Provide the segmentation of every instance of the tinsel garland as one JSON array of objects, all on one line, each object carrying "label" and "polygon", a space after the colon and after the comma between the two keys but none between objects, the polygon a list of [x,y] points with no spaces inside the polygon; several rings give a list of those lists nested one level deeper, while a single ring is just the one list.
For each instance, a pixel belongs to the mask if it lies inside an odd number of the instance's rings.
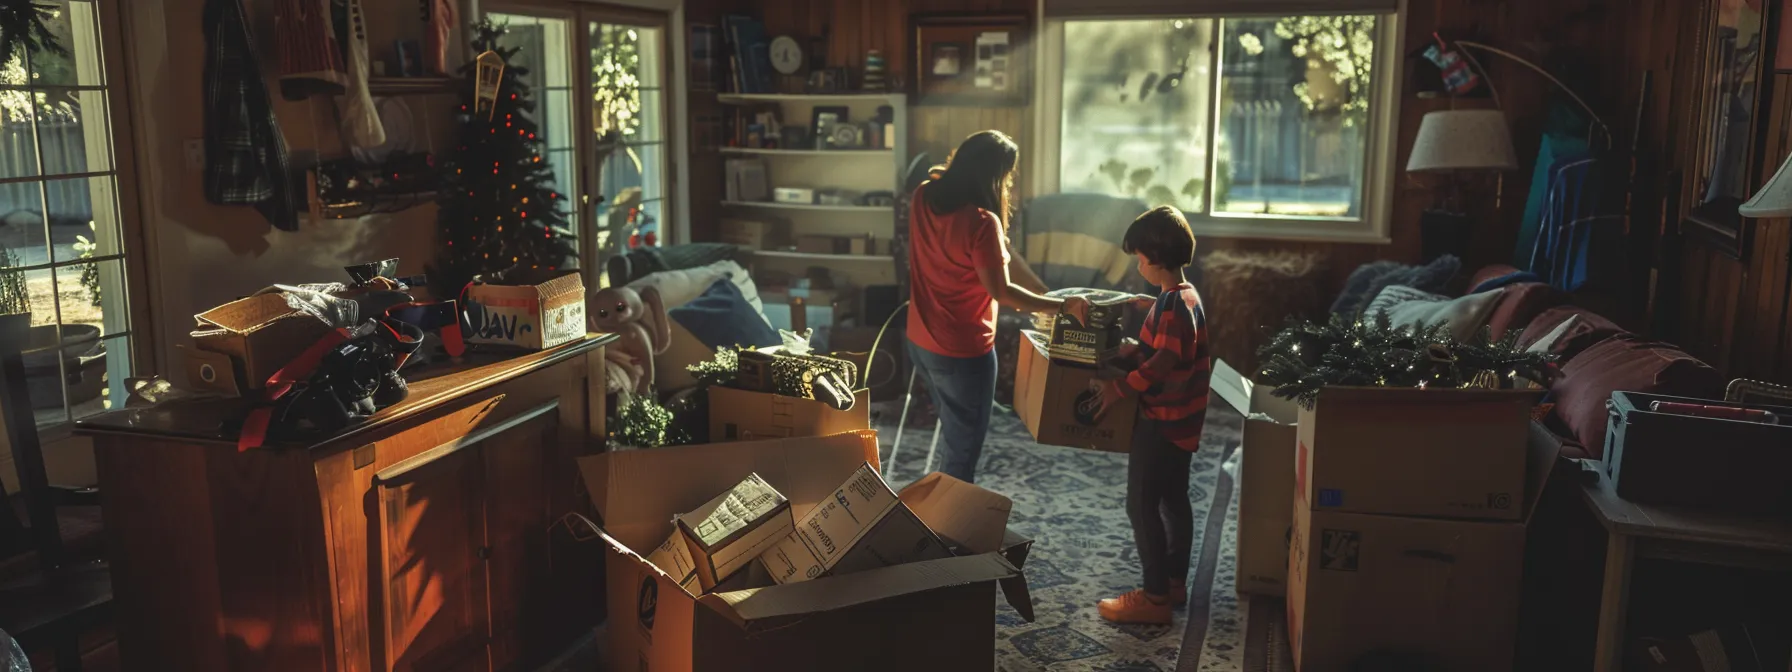
[{"label": "tinsel garland", "polygon": [[29,54],[46,53],[65,56],[69,53],[45,24],[46,20],[52,19],[57,9],[55,5],[29,0],[0,0],[0,65],[15,55],[23,59]]},{"label": "tinsel garland", "polygon": [[1262,363],[1256,380],[1273,388],[1273,394],[1312,409],[1321,389],[1328,386],[1435,387],[1520,387],[1532,383],[1547,385],[1557,374],[1554,354],[1527,351],[1519,347],[1516,329],[1495,340],[1485,326],[1467,340],[1456,341],[1443,323],[1395,327],[1384,310],[1370,318],[1335,315],[1327,322],[1290,318],[1287,326],[1257,352]]}]

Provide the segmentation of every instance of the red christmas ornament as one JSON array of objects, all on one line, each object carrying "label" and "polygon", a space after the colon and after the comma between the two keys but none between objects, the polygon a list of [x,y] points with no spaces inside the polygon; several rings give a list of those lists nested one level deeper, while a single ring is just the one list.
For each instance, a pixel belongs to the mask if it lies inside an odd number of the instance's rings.
[{"label": "red christmas ornament", "polygon": [[649,246],[654,246],[657,244],[656,239],[656,234],[652,232],[648,232],[645,237],[646,244]]}]

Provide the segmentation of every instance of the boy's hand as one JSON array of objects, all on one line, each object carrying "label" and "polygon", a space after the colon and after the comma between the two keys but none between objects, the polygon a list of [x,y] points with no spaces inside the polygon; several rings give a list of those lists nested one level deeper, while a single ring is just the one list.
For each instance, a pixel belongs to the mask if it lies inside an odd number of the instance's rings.
[{"label": "boy's hand", "polygon": [[1078,325],[1086,327],[1089,323],[1089,312],[1092,304],[1086,297],[1073,296],[1065,299],[1060,309],[1060,314],[1069,315],[1076,319]]},{"label": "boy's hand", "polygon": [[1158,297],[1142,294],[1138,294],[1133,296],[1130,300],[1131,305],[1136,308],[1142,310],[1149,310],[1156,304]]},{"label": "boy's hand", "polygon": [[1123,359],[1130,359],[1138,354],[1140,345],[1139,341],[1130,337],[1122,339],[1118,347],[1117,352],[1118,356]]},{"label": "boy's hand", "polygon": [[1118,381],[1111,380],[1102,382],[1098,385],[1096,402],[1098,418],[1105,418],[1109,410],[1116,404],[1124,400],[1125,396]]}]

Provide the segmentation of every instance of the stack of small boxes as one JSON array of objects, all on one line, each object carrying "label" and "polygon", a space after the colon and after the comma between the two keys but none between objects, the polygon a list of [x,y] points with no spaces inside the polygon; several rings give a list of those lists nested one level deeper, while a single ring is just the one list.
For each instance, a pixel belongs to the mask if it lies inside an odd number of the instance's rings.
[{"label": "stack of small boxes", "polygon": [[1526,391],[1333,387],[1322,391],[1314,408],[1300,410],[1296,442],[1294,507],[1287,576],[1288,627],[1297,670],[1309,672],[1349,669],[1361,656],[1379,651],[1419,656],[1449,670],[1512,670],[1527,519],[1560,445],[1535,438],[1528,414],[1537,394]]}]

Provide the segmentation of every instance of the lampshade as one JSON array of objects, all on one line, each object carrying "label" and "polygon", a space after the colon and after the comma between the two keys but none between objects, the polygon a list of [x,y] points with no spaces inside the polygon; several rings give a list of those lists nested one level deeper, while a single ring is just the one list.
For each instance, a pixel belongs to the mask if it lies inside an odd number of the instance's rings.
[{"label": "lampshade", "polygon": [[1789,156],[1763,188],[1748,201],[1739,207],[1739,214],[1744,217],[1755,218],[1784,217],[1792,214],[1792,174],[1788,173],[1792,165],[1792,156]]},{"label": "lampshade", "polygon": [[1428,112],[1423,118],[1407,166],[1407,172],[1420,172],[1462,170],[1515,170],[1518,166],[1507,125],[1502,112],[1498,110],[1477,109]]}]

